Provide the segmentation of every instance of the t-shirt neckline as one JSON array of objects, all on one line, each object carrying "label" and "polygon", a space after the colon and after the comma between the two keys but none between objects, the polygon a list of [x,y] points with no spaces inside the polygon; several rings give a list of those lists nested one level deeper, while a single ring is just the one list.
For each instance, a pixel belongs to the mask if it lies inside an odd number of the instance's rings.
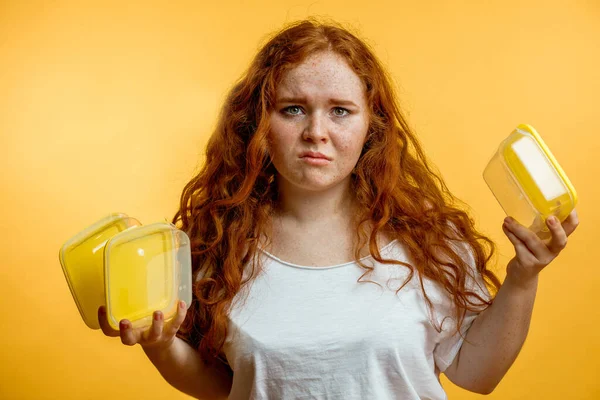
[{"label": "t-shirt neckline", "polygon": [[[324,270],[342,267],[357,264],[355,260],[339,264],[328,266],[305,266],[292,263],[283,260],[275,256],[267,251],[263,249],[259,245],[258,249],[270,258],[284,265],[296,268],[304,269],[317,270]],[[394,239],[384,246],[379,250],[381,254],[392,246],[399,239]],[[359,259],[359,261],[362,261],[372,257],[372,255],[370,254]]]}]

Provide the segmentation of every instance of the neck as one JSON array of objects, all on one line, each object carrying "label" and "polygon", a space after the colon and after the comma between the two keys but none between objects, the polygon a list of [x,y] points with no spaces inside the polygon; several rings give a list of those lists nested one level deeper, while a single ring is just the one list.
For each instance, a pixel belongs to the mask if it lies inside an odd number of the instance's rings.
[{"label": "neck", "polygon": [[276,211],[278,216],[284,219],[294,220],[295,224],[302,226],[317,225],[340,219],[351,220],[354,215],[355,205],[355,199],[350,187],[350,179],[341,184],[321,191],[312,191],[306,190],[290,185],[285,182],[278,182],[279,196],[279,204]]}]

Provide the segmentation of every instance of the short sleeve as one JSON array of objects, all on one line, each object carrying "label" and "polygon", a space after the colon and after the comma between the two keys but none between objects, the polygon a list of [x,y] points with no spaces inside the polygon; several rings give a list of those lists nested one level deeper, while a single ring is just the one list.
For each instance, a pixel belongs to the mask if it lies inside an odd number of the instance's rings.
[{"label": "short sleeve", "polygon": [[[467,310],[460,328],[461,335],[457,331],[457,323],[454,313],[454,306],[450,296],[445,293],[438,297],[434,304],[435,310],[434,315],[441,328],[433,353],[435,364],[439,372],[443,372],[452,364],[462,345],[466,334],[471,325],[480,313],[480,311],[473,311]],[[460,256],[466,261],[470,268],[466,285],[468,289],[476,293],[485,300],[489,300],[491,296],[480,273],[475,269],[475,262],[469,247],[463,242],[459,245],[452,245]],[[481,311],[485,306],[482,304]]]}]

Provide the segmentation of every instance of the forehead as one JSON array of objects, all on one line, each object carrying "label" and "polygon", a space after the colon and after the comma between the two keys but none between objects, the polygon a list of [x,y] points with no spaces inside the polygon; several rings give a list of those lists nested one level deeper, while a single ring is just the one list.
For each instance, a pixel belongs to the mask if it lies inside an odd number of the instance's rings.
[{"label": "forehead", "polygon": [[328,52],[314,54],[284,73],[281,80],[277,86],[277,93],[278,97],[291,95],[298,96],[338,96],[350,97],[356,100],[364,97],[364,85],[362,81],[350,67],[343,58],[334,53]]}]

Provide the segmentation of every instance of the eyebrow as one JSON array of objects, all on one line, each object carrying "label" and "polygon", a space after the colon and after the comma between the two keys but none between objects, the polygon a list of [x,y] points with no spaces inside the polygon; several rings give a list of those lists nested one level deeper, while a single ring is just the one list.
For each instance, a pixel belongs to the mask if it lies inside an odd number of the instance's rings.
[{"label": "eyebrow", "polygon": [[[281,97],[283,98],[277,99],[277,103],[306,103],[306,98],[296,97]],[[337,99],[333,98],[329,98],[328,100],[329,104],[338,104],[342,105],[353,106],[357,108],[359,108],[359,106],[353,102],[349,100]]]}]

